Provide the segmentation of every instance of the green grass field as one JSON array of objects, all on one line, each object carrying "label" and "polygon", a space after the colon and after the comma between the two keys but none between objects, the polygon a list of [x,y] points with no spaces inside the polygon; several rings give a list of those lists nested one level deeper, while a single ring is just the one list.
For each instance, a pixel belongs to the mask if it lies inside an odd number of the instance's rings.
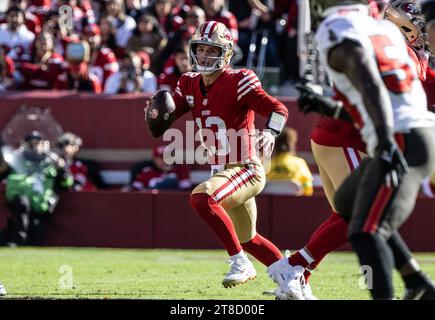
[{"label": "green grass field", "polygon": [[[269,300],[274,298],[262,293],[275,288],[274,283],[268,277],[264,266],[255,261],[258,278],[238,287],[228,289],[222,288],[221,281],[228,270],[226,253],[221,250],[139,250],[76,248],[0,248],[0,280],[8,289],[8,298],[31,299],[164,299],[251,299]],[[315,295],[322,299],[369,299],[368,293],[358,287],[360,277],[356,257],[351,253],[334,253],[327,257],[316,273],[312,276],[310,281]],[[417,259],[432,278],[435,278],[435,254],[416,254]],[[401,297],[403,289],[397,273],[395,277],[396,295]]]}]

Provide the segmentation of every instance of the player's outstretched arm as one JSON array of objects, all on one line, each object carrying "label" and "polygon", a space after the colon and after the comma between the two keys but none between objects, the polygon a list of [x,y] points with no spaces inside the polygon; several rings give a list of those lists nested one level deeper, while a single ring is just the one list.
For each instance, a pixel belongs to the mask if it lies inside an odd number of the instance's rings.
[{"label": "player's outstretched arm", "polygon": [[347,112],[343,108],[343,104],[339,101],[337,101],[329,97],[324,96],[315,92],[309,85],[299,84],[294,87],[301,93],[298,99],[298,108],[305,114],[312,112],[315,112],[327,117],[331,117],[337,119],[351,120],[351,118]]}]

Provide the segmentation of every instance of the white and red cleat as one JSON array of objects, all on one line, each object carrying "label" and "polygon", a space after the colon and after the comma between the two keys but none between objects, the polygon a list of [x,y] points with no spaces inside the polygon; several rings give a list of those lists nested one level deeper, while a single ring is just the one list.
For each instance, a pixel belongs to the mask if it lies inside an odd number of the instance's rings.
[{"label": "white and red cleat", "polygon": [[231,256],[229,261],[230,267],[229,271],[225,277],[222,282],[223,286],[227,288],[229,287],[233,287],[237,285],[245,283],[250,280],[255,279],[257,275],[256,271],[252,263],[243,251],[242,251],[237,254],[233,256]]}]

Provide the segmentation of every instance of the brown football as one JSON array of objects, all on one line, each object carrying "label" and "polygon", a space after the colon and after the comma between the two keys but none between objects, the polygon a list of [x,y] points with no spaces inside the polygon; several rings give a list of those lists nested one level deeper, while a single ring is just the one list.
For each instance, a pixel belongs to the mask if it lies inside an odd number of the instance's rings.
[{"label": "brown football", "polygon": [[160,90],[151,98],[147,112],[147,122],[149,130],[154,137],[159,137],[163,135],[166,130],[170,128],[175,119],[175,104],[173,99],[171,95],[168,91],[164,90]]}]

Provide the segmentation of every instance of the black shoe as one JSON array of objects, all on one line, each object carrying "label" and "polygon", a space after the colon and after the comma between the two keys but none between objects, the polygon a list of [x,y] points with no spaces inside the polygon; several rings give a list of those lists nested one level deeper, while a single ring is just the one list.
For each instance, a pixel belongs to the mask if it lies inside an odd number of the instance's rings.
[{"label": "black shoe", "polygon": [[428,285],[414,289],[415,288],[406,288],[403,300],[435,300],[435,286],[432,284],[428,284]]}]

